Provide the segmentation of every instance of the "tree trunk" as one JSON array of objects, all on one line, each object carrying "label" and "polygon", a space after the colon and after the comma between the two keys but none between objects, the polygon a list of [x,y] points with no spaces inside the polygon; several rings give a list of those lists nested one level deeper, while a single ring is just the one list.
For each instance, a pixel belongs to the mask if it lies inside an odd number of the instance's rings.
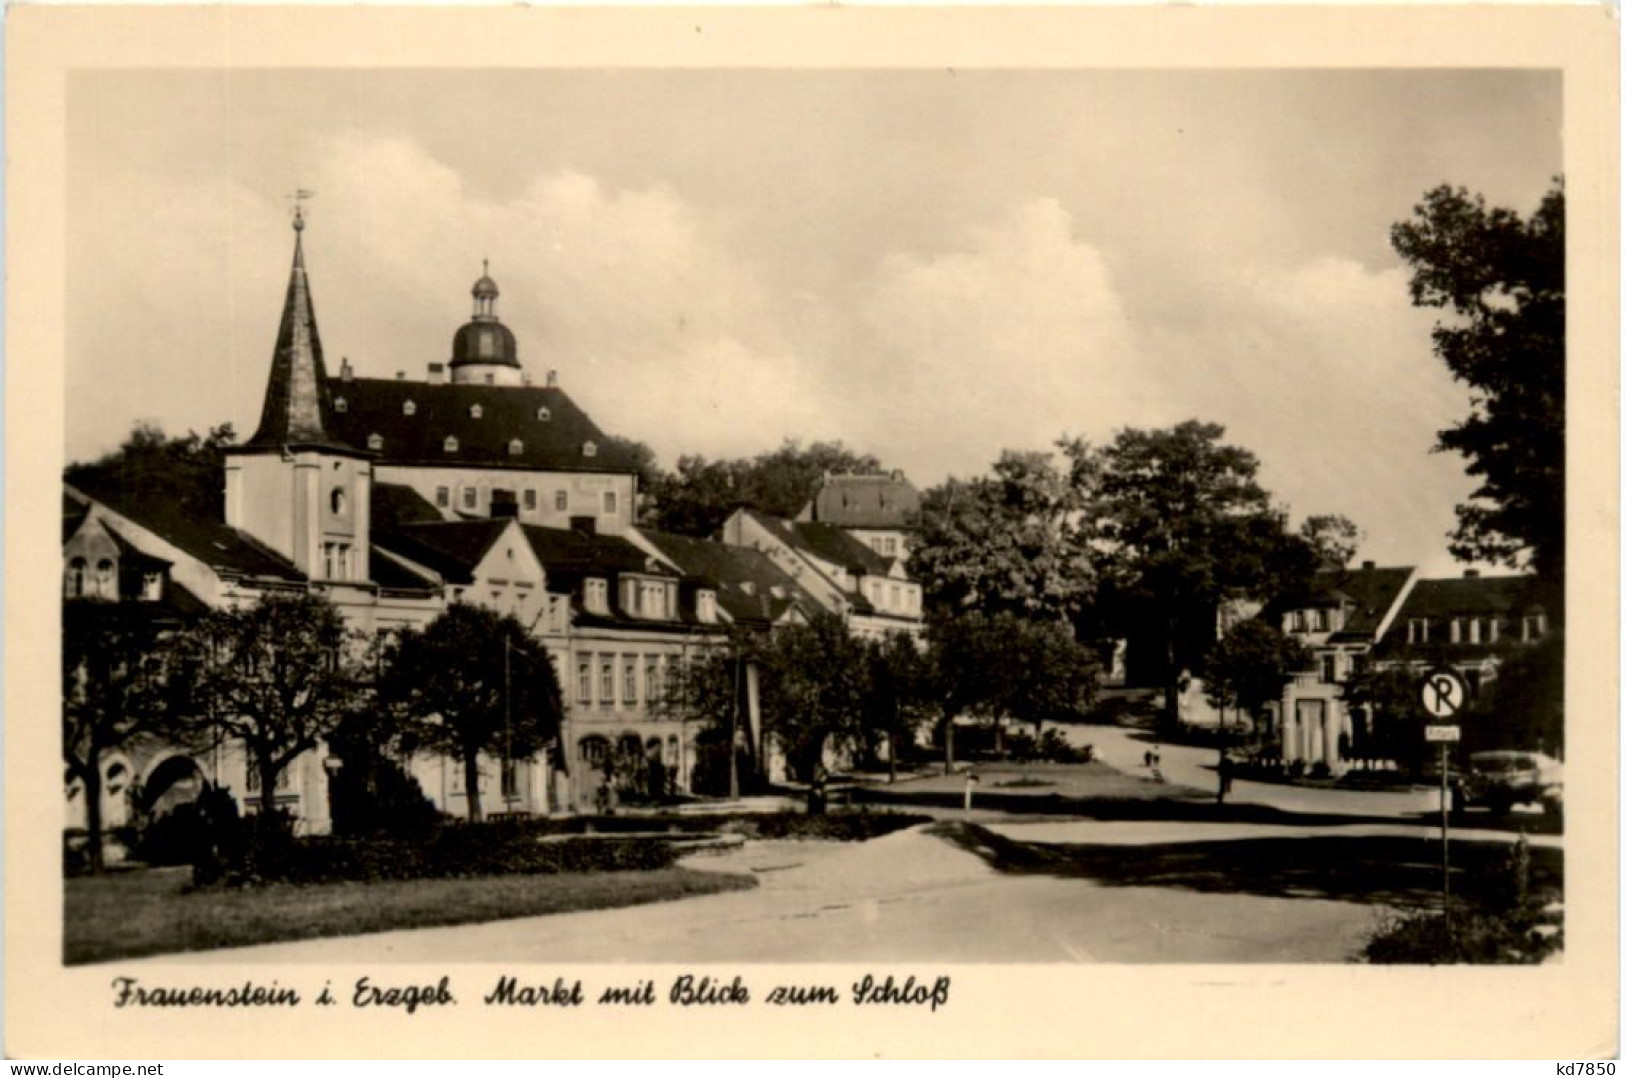
[{"label": "tree trunk", "polygon": [[1175,656],[1175,647],[1174,638],[1175,626],[1171,623],[1168,627],[1168,636],[1166,648],[1165,698],[1164,702],[1165,722],[1169,730],[1177,729],[1179,722],[1179,680],[1180,672]]},{"label": "tree trunk", "polygon": [[945,748],[945,769],[944,774],[951,775],[953,771],[954,759],[953,751],[954,743],[954,715],[948,715],[945,719],[945,732],[944,736]]},{"label": "tree trunk", "polygon": [[463,757],[465,792],[468,808],[468,819],[472,822],[481,822],[483,818],[479,789],[479,754],[477,748],[464,751]]},{"label": "tree trunk", "polygon": [[260,814],[268,821],[276,816],[276,799],[275,784],[281,769],[275,766],[270,752],[266,752],[257,762],[260,778]]},{"label": "tree trunk", "polygon": [[90,766],[81,774],[86,800],[87,853],[90,870],[93,874],[100,874],[104,868],[104,861],[102,841],[102,813],[101,798],[102,786],[99,762],[100,752],[93,748],[90,752]]}]

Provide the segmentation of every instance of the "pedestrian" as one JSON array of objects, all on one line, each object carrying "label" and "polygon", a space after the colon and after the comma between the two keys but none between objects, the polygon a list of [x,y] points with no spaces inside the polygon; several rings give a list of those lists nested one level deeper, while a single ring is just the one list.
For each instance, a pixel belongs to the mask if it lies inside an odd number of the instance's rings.
[{"label": "pedestrian", "polygon": [[1147,749],[1144,754],[1144,765],[1148,770],[1153,766],[1154,760],[1154,756],[1151,749]]}]

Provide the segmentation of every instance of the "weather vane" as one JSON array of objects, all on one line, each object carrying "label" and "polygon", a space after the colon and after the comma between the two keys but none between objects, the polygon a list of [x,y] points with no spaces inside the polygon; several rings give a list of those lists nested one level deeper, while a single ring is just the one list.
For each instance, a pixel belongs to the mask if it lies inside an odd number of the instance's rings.
[{"label": "weather vane", "polygon": [[304,225],[303,202],[315,196],[317,192],[300,187],[296,189],[295,193],[289,197],[296,203],[293,210],[294,227],[296,231],[302,231]]}]

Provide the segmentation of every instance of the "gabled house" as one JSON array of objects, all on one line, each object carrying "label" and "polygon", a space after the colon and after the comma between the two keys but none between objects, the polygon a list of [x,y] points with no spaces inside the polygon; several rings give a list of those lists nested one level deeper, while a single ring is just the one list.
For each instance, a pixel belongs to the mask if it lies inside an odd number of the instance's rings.
[{"label": "gabled house", "polygon": [[823,524],[839,528],[884,557],[906,558],[917,529],[920,494],[900,470],[880,475],[824,474],[817,490],[795,517],[795,522]]},{"label": "gabled house", "polygon": [[1484,577],[1470,571],[1460,578],[1419,580],[1397,612],[1393,627],[1371,657],[1382,665],[1401,665],[1418,671],[1445,666],[1460,672],[1470,691],[1476,693],[1493,678],[1503,658],[1514,649],[1536,643],[1555,630],[1541,599],[1538,579],[1528,576]]},{"label": "gabled house", "polygon": [[767,555],[757,550],[638,527],[628,537],[684,575],[714,585],[721,615],[733,624],[762,629],[805,623],[820,609],[818,602],[792,577],[777,566]]},{"label": "gabled house", "polygon": [[1390,632],[1398,612],[1416,583],[1414,567],[1379,567],[1367,560],[1357,568],[1324,569],[1316,574],[1304,592],[1278,602],[1263,615],[1275,618],[1278,629],[1304,646],[1310,657],[1310,668],[1294,675],[1284,692],[1275,720],[1283,765],[1324,766],[1329,773],[1341,773],[1353,763],[1371,764],[1367,748],[1372,736],[1372,717],[1347,706],[1341,687],[1353,671]]},{"label": "gabled house", "polygon": [[904,558],[883,556],[839,527],[830,524],[785,520],[750,509],[739,509],[725,522],[721,534],[725,544],[760,551],[789,576],[826,612],[844,617],[856,635],[876,638],[900,631],[916,635],[923,631],[923,600],[921,586],[907,575]]}]

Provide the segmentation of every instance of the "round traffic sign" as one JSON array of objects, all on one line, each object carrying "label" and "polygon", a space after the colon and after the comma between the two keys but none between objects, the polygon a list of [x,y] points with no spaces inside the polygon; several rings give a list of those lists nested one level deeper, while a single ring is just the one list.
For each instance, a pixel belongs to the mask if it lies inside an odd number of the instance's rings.
[{"label": "round traffic sign", "polygon": [[1448,670],[1436,670],[1424,675],[1421,687],[1421,700],[1424,710],[1437,719],[1451,717],[1466,703],[1467,687],[1460,675]]}]

